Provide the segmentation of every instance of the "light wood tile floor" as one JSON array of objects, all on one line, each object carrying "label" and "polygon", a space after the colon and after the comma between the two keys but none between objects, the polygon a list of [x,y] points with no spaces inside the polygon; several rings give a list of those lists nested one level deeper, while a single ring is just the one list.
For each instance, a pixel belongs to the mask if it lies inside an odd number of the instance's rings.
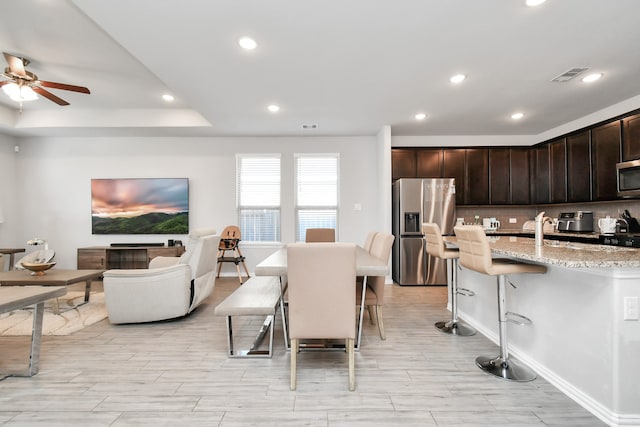
[{"label": "light wood tile floor", "polygon": [[[388,286],[384,319],[388,340],[380,340],[375,326],[365,318],[362,349],[356,356],[356,392],[348,392],[346,353],[338,351],[306,351],[298,357],[298,391],[289,391],[289,354],[284,351],[280,320],[276,322],[275,356],[271,359],[229,359],[226,355],[225,319],[213,315],[215,305],[238,286],[237,278],[217,279],[214,295],[190,316],[174,321],[146,324],[113,326],[106,320],[69,336],[43,338],[39,373],[31,378],[10,378],[0,381],[0,424],[8,426],[140,426],[332,426],[600,426],[604,424],[541,378],[529,383],[509,383],[487,375],[475,367],[476,355],[497,353],[497,347],[483,336],[457,337],[439,333],[432,323],[451,317],[446,308],[446,288]],[[24,362],[28,351],[28,338],[0,337],[0,368],[7,363]],[[248,318],[246,322],[237,322],[240,338],[246,338],[262,323],[260,318]]]}]

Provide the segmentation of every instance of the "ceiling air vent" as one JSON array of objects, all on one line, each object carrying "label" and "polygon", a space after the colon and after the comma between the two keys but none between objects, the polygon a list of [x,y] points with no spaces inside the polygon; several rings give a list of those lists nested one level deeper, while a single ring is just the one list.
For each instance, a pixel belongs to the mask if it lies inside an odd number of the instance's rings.
[{"label": "ceiling air vent", "polygon": [[316,124],[302,124],[302,129],[306,129],[304,130],[311,129],[317,129],[318,127],[318,125]]},{"label": "ceiling air vent", "polygon": [[551,80],[553,82],[566,82],[574,78],[582,73],[587,70],[589,69],[587,68],[573,68],[569,70]]}]

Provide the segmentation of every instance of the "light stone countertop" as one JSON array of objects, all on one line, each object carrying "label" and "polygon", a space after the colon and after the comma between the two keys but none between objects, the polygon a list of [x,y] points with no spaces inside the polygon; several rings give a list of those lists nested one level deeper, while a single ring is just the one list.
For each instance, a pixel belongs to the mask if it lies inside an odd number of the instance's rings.
[{"label": "light stone countertop", "polygon": [[[640,249],[623,247],[571,242],[564,242],[545,240],[543,247],[536,248],[534,238],[506,236],[489,236],[493,253],[518,259],[540,263],[556,265],[569,268],[640,268]],[[445,238],[450,243],[455,243],[455,236]]]},{"label": "light stone countertop", "polygon": [[570,242],[562,242],[545,240],[542,248],[536,248],[534,239],[503,236],[490,237],[492,251],[497,254],[520,259],[572,268],[596,268],[617,267],[621,268],[640,267],[640,249],[622,247]]}]

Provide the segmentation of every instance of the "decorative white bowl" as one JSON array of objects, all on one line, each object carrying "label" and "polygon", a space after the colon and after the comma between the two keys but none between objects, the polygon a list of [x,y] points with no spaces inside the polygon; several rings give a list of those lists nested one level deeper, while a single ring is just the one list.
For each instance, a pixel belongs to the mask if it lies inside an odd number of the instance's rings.
[{"label": "decorative white bowl", "polygon": [[32,275],[45,275],[45,271],[51,268],[56,265],[56,262],[38,263],[22,262],[21,264],[25,269],[30,270]]}]

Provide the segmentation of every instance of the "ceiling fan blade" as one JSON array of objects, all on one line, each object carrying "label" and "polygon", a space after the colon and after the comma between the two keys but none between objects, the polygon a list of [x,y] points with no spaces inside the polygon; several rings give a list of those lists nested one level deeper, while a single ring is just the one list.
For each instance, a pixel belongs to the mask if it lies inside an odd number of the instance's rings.
[{"label": "ceiling fan blade", "polygon": [[2,52],[7,62],[12,73],[17,75],[23,77],[27,75],[24,67],[23,59],[12,55],[5,52]]},{"label": "ceiling fan blade", "polygon": [[89,89],[85,87],[66,84],[46,81],[39,80],[38,83],[39,85],[50,88],[65,90],[83,93],[90,94]]},{"label": "ceiling fan blade", "polygon": [[0,82],[0,87],[4,86],[5,84],[14,83],[12,80],[8,80]]},{"label": "ceiling fan blade", "polygon": [[42,96],[58,104],[59,105],[64,106],[69,105],[69,103],[44,89],[40,87],[33,85],[35,86],[32,86],[33,91]]}]

